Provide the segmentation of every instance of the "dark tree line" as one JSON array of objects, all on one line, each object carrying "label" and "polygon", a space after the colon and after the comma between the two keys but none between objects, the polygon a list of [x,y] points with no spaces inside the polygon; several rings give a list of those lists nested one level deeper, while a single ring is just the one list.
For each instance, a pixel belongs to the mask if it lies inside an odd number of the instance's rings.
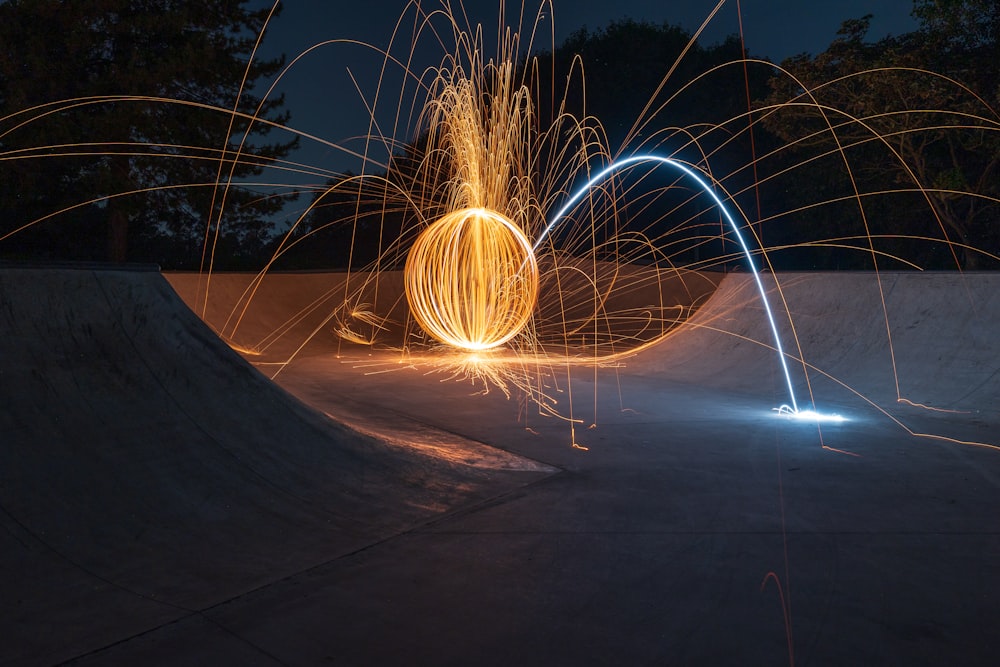
[{"label": "dark tree line", "polygon": [[[719,123],[747,113],[746,79],[742,66],[725,67],[710,77],[708,85],[684,85],[705,71],[741,60],[743,51],[736,36],[710,47],[689,44],[692,35],[678,26],[623,20],[598,30],[580,29],[554,50],[533,54],[520,63],[520,79],[531,88],[538,129],[545,131],[560,113],[569,113],[578,119],[591,118],[596,121],[608,147],[625,149],[646,143],[665,155],[692,142],[689,133],[662,134],[656,126],[663,114],[645,127],[631,131],[649,101],[654,107],[670,100],[671,124],[704,129],[705,123]],[[315,194],[314,209],[295,233],[312,235],[297,253],[289,253],[290,265],[316,266],[347,258],[349,244],[354,243],[353,265],[372,260],[392,244],[386,241],[412,226],[414,219],[399,208],[371,200],[371,188],[359,190],[352,174],[329,182],[329,190]],[[732,131],[724,130],[714,134],[698,129],[699,147],[690,151],[716,152],[715,160],[736,188],[747,187],[753,172],[736,170],[751,152],[747,135],[732,140]],[[386,177],[403,187],[424,155],[424,136],[392,158],[392,170],[375,174],[374,180]],[[623,203],[619,215],[633,218],[632,225],[655,235],[656,209],[644,208],[641,198],[630,208]],[[750,73],[750,86],[755,95],[766,94],[767,73],[759,69]],[[675,178],[676,174],[646,176],[646,187],[657,188]],[[687,47],[687,52],[665,86],[660,85],[665,73]],[[358,235],[381,225],[389,232],[380,239]],[[718,213],[713,211],[712,230],[718,230]],[[572,134],[562,130],[561,138]]]},{"label": "dark tree line", "polygon": [[[754,172],[746,167],[754,149],[748,129],[748,101],[766,93],[769,72],[761,68],[743,68],[742,61],[747,56],[738,36],[733,34],[718,43],[706,46],[691,42],[692,34],[678,25],[622,20],[596,30],[581,29],[569,37],[551,56],[544,54],[539,59],[542,92],[548,88],[546,73],[554,70],[555,90],[568,93],[562,102],[575,116],[595,116],[606,136],[608,147],[617,156],[648,154],[673,157],[694,164],[718,179],[728,192],[739,193],[752,186]],[[607,242],[623,232],[641,232],[677,265],[726,264],[725,256],[737,247],[718,238],[724,229],[719,212],[688,179],[671,169],[657,168],[622,173],[621,180],[628,193],[615,201],[617,223],[599,230],[597,243]],[[562,81],[574,78],[569,68],[576,56],[583,65],[579,84],[566,86]],[[652,258],[642,252],[644,262]]]},{"label": "dark tree line", "polygon": [[[824,52],[798,55],[780,64],[791,76],[766,65],[741,66],[744,50],[735,36],[711,46],[689,45],[691,34],[676,25],[619,21],[597,30],[580,29],[552,52],[536,53],[520,64],[532,86],[542,128],[561,110],[597,119],[613,152],[653,151],[704,165],[756,222],[777,268],[870,268],[877,257],[881,267],[996,268],[986,253],[1000,254],[1000,72],[1000,10],[995,0],[914,0],[917,31],[869,42],[869,16],[848,20]],[[208,223],[219,215],[215,189],[222,147],[234,149],[249,125],[238,117],[231,128],[228,108],[253,113],[261,101],[249,91],[278,72],[281,60],[253,62],[241,99],[236,99],[249,53],[267,11],[249,10],[247,0],[100,0],[83,4],[50,0],[6,0],[0,12],[0,235],[52,212],[84,202],[91,202],[0,242],[0,256],[156,261],[170,267],[198,266]],[[298,241],[278,265],[286,268],[362,266],[413,234],[414,218],[403,197],[384,194],[407,186],[423,157],[423,136],[391,158],[391,170],[359,180],[350,173],[330,182],[290,241]],[[229,194],[217,252],[227,266],[261,266],[283,242],[273,222],[288,199],[238,187]],[[249,152],[233,173],[237,181],[251,178],[295,148],[294,140],[268,138],[270,125],[257,123],[251,131]],[[622,217],[653,236],[670,225],[640,198],[623,205]],[[278,124],[288,120],[278,97],[262,105],[262,116]],[[667,187],[673,177],[647,174],[643,187]],[[727,250],[721,244],[700,246],[690,260]],[[144,101],[126,96],[161,97],[175,102]],[[86,103],[46,105],[78,97]]]},{"label": "dark tree line", "polygon": [[[886,255],[899,256],[923,268],[998,268],[985,253],[1000,254],[1000,129],[1000,7],[992,0],[916,0],[913,13],[920,23],[916,31],[871,42],[867,40],[870,16],[846,21],[832,44],[820,54],[795,56],[781,64],[795,77],[776,76],[770,80],[771,92],[759,105],[793,103],[764,118],[765,130],[789,149],[769,166],[773,172],[795,166],[770,189],[772,210],[792,210],[816,202],[831,201],[826,205],[777,219],[770,243],[796,245],[819,239],[841,239],[823,249],[795,250],[789,256],[795,264],[871,268],[874,264],[867,239],[858,238],[866,221],[882,266],[901,267]],[[854,252],[832,249],[835,244],[857,246]],[[861,201],[843,197],[859,192]]]},{"label": "dark tree line", "polygon": [[[598,118],[611,148],[622,153],[648,150],[698,163],[702,154],[711,156],[703,163],[757,225],[775,268],[965,268],[998,268],[991,255],[1000,254],[1000,116],[998,5],[991,0],[915,0],[914,13],[920,24],[916,31],[869,42],[869,17],[846,20],[832,44],[821,53],[796,55],[780,65],[790,74],[763,65],[725,66],[745,57],[736,36],[709,47],[689,46],[690,34],[678,26],[622,21],[597,30],[579,29],[552,53],[537,53],[529,63],[542,127],[561,110]],[[670,226],[640,197],[633,204],[623,200],[621,216],[652,237]],[[349,194],[327,193],[304,227],[326,226],[351,207]],[[696,244],[694,254],[676,259],[704,261],[704,253],[732,254],[732,244]],[[672,176],[646,176],[646,188],[666,187]],[[665,84],[662,78],[684,48],[690,48]],[[364,216],[367,225],[379,225],[381,213],[372,209]],[[328,235],[330,248],[343,243],[343,231]],[[704,234],[711,222],[691,225],[694,234]],[[582,62],[583,78],[574,74],[575,58]],[[670,206],[668,196],[657,201],[659,209]],[[645,110],[650,123],[635,124]],[[748,116],[748,93],[755,113]],[[571,85],[575,75],[586,85]],[[680,190],[680,201],[691,195]]]},{"label": "dark tree line", "polygon": [[[223,148],[228,151],[221,170],[224,180],[230,173],[231,160],[250,123],[227,112],[235,107],[279,124],[289,120],[280,97],[263,102],[251,92],[256,82],[271,78],[283,64],[281,60],[254,60],[241,95],[240,88],[253,45],[269,10],[249,10],[247,0],[99,0],[69,3],[58,0],[8,0],[0,4],[0,153],[0,235],[67,207],[74,208],[12,236],[0,244],[0,254],[7,257],[152,261],[171,266],[198,267],[208,224],[218,216],[220,200],[215,189]],[[254,261],[272,236],[271,217],[283,207],[284,197],[264,197],[248,188],[235,188],[229,192],[217,253],[231,262]],[[270,125],[254,124],[244,159],[235,166],[234,179],[243,181],[260,173],[262,165],[288,154],[297,143],[290,139],[267,140]]]}]

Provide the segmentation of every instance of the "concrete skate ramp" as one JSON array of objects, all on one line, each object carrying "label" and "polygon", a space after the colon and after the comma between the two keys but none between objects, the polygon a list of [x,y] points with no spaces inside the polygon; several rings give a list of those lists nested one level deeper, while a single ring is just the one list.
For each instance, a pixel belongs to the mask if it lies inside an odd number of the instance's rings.
[{"label": "concrete skate ramp", "polygon": [[[341,324],[360,331],[366,328],[363,323],[331,317],[348,298],[378,315],[382,323],[375,340],[376,349],[399,348],[403,345],[408,312],[401,271],[384,271],[375,278],[364,273],[313,272],[269,273],[262,277],[248,273],[221,273],[207,277],[198,273],[171,272],[164,275],[185,302],[227,340],[248,353],[253,363],[273,363],[293,356],[311,356],[334,353],[368,354],[370,347],[354,346],[336,333]],[[629,335],[628,327],[659,331],[661,327],[649,327],[649,319],[662,319],[666,329],[704,303],[724,276],[721,272],[663,271],[649,266],[619,267],[605,263],[580,265],[564,261],[559,272],[559,290],[554,284],[556,272],[546,273],[541,292],[539,311],[550,315],[535,321],[535,331],[564,333],[567,323],[552,317],[557,312],[570,323],[591,322],[582,329],[593,332],[595,319],[606,328],[603,316],[612,311],[617,335]],[[599,315],[595,318],[595,294],[600,295]],[[571,294],[573,298],[559,299],[558,293]],[[596,270],[597,275],[591,282],[590,275]],[[657,334],[646,331],[647,338]]]},{"label": "concrete skate ramp", "polygon": [[487,498],[551,473],[551,468],[447,434],[423,431],[432,450],[446,444],[453,454],[446,459],[358,434],[301,405],[228,348],[185,306],[158,272],[93,269],[33,269],[4,267],[0,269],[0,360],[0,438],[0,664],[49,663],[77,656],[187,616],[418,525],[452,508]]},{"label": "concrete skate ramp", "polygon": [[[989,273],[858,273],[779,274],[780,291],[772,275],[762,276],[784,347],[799,407],[808,407],[814,400],[819,408],[881,409],[909,424],[911,420],[947,422],[961,432],[963,423],[980,426],[1000,420],[1000,275]],[[705,306],[669,339],[627,361],[626,373],[663,378],[744,392],[767,393],[777,405],[791,402],[774,347],[774,339],[753,277],[748,274],[729,274]]]},{"label": "concrete skate ramp", "polygon": [[[534,415],[524,404],[404,363],[396,372],[369,374],[368,348],[354,348],[354,361],[335,358],[332,336],[282,371],[276,382],[321,412],[356,411],[362,429],[381,424],[404,434],[396,446],[332,424],[259,376],[183,307],[158,274],[2,271],[4,439],[0,472],[3,663],[38,664],[79,656],[78,664],[823,664],[994,665],[1000,616],[992,591],[1000,590],[1000,483],[997,450],[909,436],[879,408],[918,431],[976,443],[1000,441],[998,399],[1000,276],[989,274],[780,274],[784,305],[765,275],[801,403],[809,399],[801,358],[806,361],[817,407],[846,414],[851,421],[822,427],[773,417],[770,408],[789,401],[752,276],[730,273],[690,320],[660,344],[602,368],[575,368],[559,379],[560,400],[572,383],[583,451],[569,446],[567,421]],[[247,325],[265,332],[327,278],[289,275]],[[488,457],[467,438],[559,466],[554,475],[520,458]],[[418,454],[420,440],[463,453],[457,460]]]},{"label": "concrete skate ramp", "polygon": [[[398,343],[406,310],[401,272],[386,272],[380,276],[377,285],[364,274],[349,275],[338,272],[321,272],[269,273],[260,278],[254,273],[218,273],[210,277],[196,272],[170,272],[164,276],[184,302],[216,331],[237,347],[251,354],[251,359],[257,363],[283,360],[294,354],[315,355],[353,347],[335,334],[338,322],[330,318],[350,294],[355,294],[356,299],[386,316],[391,328],[384,337]],[[307,341],[305,349],[298,349]]]}]

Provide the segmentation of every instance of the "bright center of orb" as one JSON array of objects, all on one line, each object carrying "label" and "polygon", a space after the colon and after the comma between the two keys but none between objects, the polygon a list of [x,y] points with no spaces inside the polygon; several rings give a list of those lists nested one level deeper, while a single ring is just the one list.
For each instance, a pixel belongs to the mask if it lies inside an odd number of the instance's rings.
[{"label": "bright center of orb", "polygon": [[465,350],[485,350],[501,345],[517,335],[529,321],[537,300],[539,281],[538,268],[530,242],[516,225],[498,212],[483,208],[467,208],[448,213],[433,223],[419,235],[408,254],[404,270],[405,293],[413,316],[422,329],[439,342]]}]

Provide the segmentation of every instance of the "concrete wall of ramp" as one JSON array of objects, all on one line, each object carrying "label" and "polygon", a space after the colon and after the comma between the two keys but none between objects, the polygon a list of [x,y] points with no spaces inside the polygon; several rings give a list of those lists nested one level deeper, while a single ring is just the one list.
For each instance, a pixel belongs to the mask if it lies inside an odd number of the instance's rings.
[{"label": "concrete wall of ramp", "polygon": [[[199,273],[173,272],[164,275],[182,299],[220,334],[240,348],[254,352],[253,361],[266,363],[289,358],[290,354],[307,355],[333,353],[352,349],[352,344],[335,334],[339,321],[329,316],[336,312],[340,316],[345,299],[364,304],[383,320],[375,342],[376,348],[401,347],[416,327],[409,318],[401,271],[383,271],[376,280],[367,274],[352,273],[348,290],[346,273],[330,272],[269,273],[258,280],[255,273],[217,273],[209,278]],[[557,284],[554,270],[544,274],[534,328],[544,341],[558,340],[567,328],[593,332],[595,314],[602,331],[613,327],[618,336],[635,335],[644,340],[654,337],[700,306],[714,290],[724,274],[717,272],[665,271],[646,266],[617,266],[607,263],[577,263],[562,261]],[[648,326],[661,318],[664,326]],[[299,352],[298,347],[308,339],[308,344]],[[610,314],[613,325],[603,321]]]},{"label": "concrete wall of ramp", "polygon": [[413,526],[453,506],[490,496],[546,473],[528,470],[486,470],[416,453],[351,431],[310,410],[269,381],[224,344],[183,303],[158,272],[4,268],[0,268],[0,438],[0,627],[2,664],[45,664],[69,659],[185,617]]},{"label": "concrete wall of ramp", "polygon": [[[956,437],[983,438],[990,425],[1000,422],[1000,275],[989,273],[884,272],[788,273],[762,276],[785,349],[795,392],[801,406],[854,413],[884,410],[919,431],[940,432],[942,420],[958,426]],[[622,373],[651,376],[758,395],[771,407],[791,402],[774,348],[774,340],[753,276],[747,273],[674,275],[656,290],[644,285],[629,294],[626,306],[640,308],[654,302],[682,304],[694,314],[659,343],[625,360]],[[316,309],[292,326],[285,326],[315,303],[330,304],[343,294],[342,275],[306,274],[269,274],[240,328],[238,342],[253,345],[278,329],[285,331],[261,359],[282,359],[322,321],[323,308]],[[246,274],[215,275],[206,319],[219,328],[229,317],[252,277]],[[195,274],[167,274],[167,278],[186,302],[196,305],[197,288],[205,279]],[[304,353],[327,353],[347,345],[324,326]],[[380,298],[404,311],[400,277],[387,279]]]},{"label": "concrete wall of ramp", "polygon": [[[808,406],[810,399],[805,378],[807,370],[818,407],[855,409],[871,407],[851,390],[905,421],[927,419],[987,430],[1000,422],[1000,275],[991,273],[805,273],[762,276],[782,337],[799,402]],[[628,374],[652,375],[738,391],[760,393],[776,405],[788,402],[788,393],[780,374],[773,340],[758,291],[751,274],[729,274],[709,301],[682,327],[662,343],[626,361]],[[922,404],[934,410],[910,406],[906,401]],[[810,365],[805,371],[799,359]]]}]

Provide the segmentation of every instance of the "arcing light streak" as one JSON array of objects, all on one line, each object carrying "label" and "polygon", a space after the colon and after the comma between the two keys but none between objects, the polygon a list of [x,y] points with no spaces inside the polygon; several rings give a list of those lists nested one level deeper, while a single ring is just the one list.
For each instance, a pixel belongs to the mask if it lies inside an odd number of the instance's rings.
[{"label": "arcing light streak", "polygon": [[[790,399],[792,412],[797,414],[799,411],[779,332],[758,270],[748,246],[733,217],[721,199],[705,179],[711,177],[689,165],[673,159],[654,155],[634,155],[613,162],[595,175],[572,195],[563,206],[551,219],[538,238],[533,246],[533,251],[537,249],[555,226],[583,197],[591,188],[614,172],[640,163],[651,162],[672,166],[692,178],[713,200],[728,222],[740,246],[753,274],[768,320],[775,342],[780,364],[785,378]],[[718,182],[712,179],[716,187],[724,190]],[[750,221],[744,220],[748,227]]]}]

